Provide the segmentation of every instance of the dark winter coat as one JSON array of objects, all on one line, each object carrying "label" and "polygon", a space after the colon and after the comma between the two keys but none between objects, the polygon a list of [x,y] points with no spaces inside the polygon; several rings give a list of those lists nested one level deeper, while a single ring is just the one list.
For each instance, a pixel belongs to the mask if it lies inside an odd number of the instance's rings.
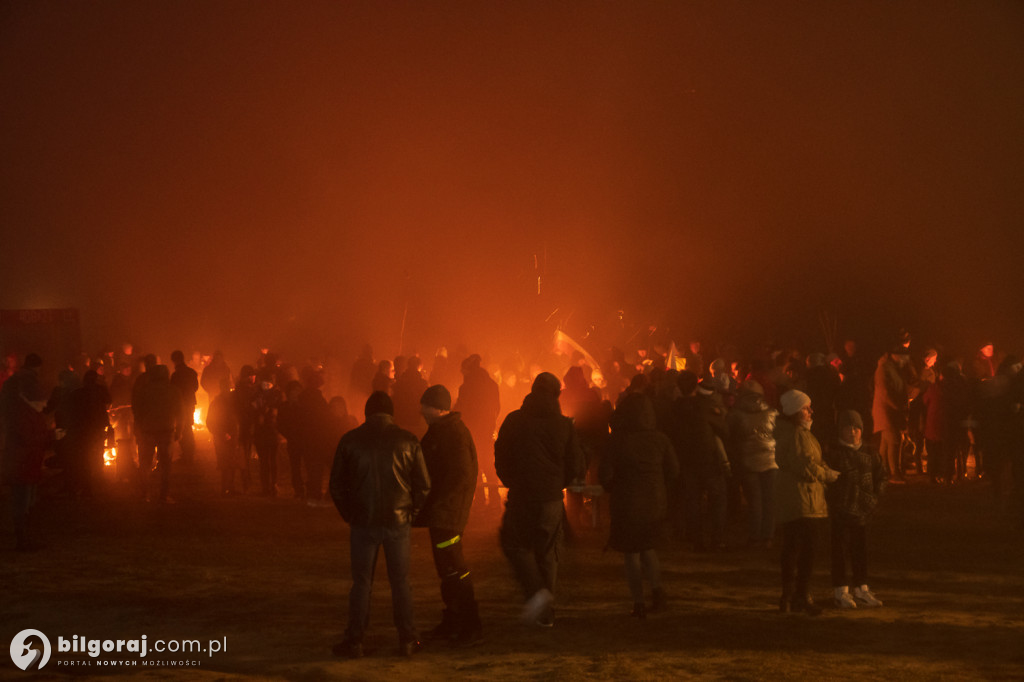
[{"label": "dark winter coat", "polygon": [[18,395],[16,402],[8,406],[8,417],[11,421],[7,426],[7,438],[3,453],[2,482],[18,485],[32,485],[40,483],[46,451],[53,446],[53,437],[46,416],[37,411]]},{"label": "dark winter coat", "polygon": [[476,486],[478,471],[477,453],[470,433],[458,412],[452,412],[429,426],[421,444],[431,484],[430,492],[423,507],[413,522],[415,526],[438,528],[461,533],[467,524]]},{"label": "dark winter coat", "polygon": [[521,408],[510,413],[501,425],[495,445],[495,466],[498,477],[507,488],[509,501],[540,502],[561,500],[564,488],[574,480],[582,478],[585,472],[584,458],[572,420],[562,415],[557,397],[550,396],[540,393],[530,393],[525,398]]},{"label": "dark winter coat", "polygon": [[775,459],[775,444],[774,431],[778,412],[770,407],[760,394],[749,391],[740,391],[734,409],[729,414],[727,420],[733,452],[745,469],[754,472],[762,472],[778,468]]},{"label": "dark winter coat", "polygon": [[684,396],[673,402],[668,428],[671,441],[678,459],[681,475],[685,476],[705,478],[721,475],[721,465],[716,452],[715,433],[707,417],[707,403],[696,396]]},{"label": "dark winter coat", "polygon": [[409,524],[423,506],[430,491],[430,480],[420,445],[413,434],[398,427],[390,415],[378,414],[369,417],[366,422],[343,436],[337,447],[330,479],[330,495],[343,520],[354,526],[391,527]]},{"label": "dark winter coat", "polygon": [[879,453],[871,447],[864,445],[857,449],[840,442],[831,448],[825,458],[829,467],[839,472],[839,478],[827,488],[826,496],[829,517],[859,524],[864,524],[876,508],[879,497],[886,485],[889,475],[886,465]]},{"label": "dark winter coat", "polygon": [[656,429],[655,413],[649,399],[641,394],[634,394],[624,399],[616,411],[615,428],[609,440],[606,457],[602,461],[600,469],[601,484],[609,494],[611,519],[609,546],[617,551],[633,553],[655,548],[662,534],[668,509],[668,486],[679,474],[678,462],[671,443],[667,436]]},{"label": "dark winter coat", "polygon": [[177,366],[170,379],[171,383],[181,392],[183,409],[193,411],[197,403],[196,394],[199,388],[198,376],[195,370],[183,364]]},{"label": "dark winter coat", "polygon": [[158,365],[147,371],[144,376],[151,375],[139,388],[132,406],[135,417],[135,426],[138,431],[145,434],[171,434],[179,424],[182,412],[180,392],[170,382],[166,366]]}]

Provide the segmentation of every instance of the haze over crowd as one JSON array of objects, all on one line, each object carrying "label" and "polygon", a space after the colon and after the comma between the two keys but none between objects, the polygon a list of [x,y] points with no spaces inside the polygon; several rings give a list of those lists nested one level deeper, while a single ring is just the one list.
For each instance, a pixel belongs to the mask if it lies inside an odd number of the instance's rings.
[{"label": "haze over crowd", "polygon": [[353,355],[366,340],[389,355],[459,342],[504,353],[557,322],[579,337],[593,328],[606,346],[653,324],[678,338],[821,343],[817,312],[831,309],[847,336],[889,333],[898,326],[972,350],[984,340],[1017,345],[1024,330],[1011,312],[1024,281],[1019,262],[1024,145],[1019,125],[1024,108],[1024,8],[1014,3],[625,3],[198,3],[3,3],[0,24],[0,197],[6,258],[2,308],[79,307],[87,350],[128,339],[141,346],[221,347],[247,357],[255,344],[306,354],[339,347]]}]

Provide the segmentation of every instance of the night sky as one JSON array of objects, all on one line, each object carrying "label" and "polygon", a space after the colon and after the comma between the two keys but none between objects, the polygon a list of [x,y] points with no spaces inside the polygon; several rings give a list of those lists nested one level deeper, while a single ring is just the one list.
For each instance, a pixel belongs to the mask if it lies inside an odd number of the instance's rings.
[{"label": "night sky", "polygon": [[351,352],[368,339],[382,356],[396,353],[405,313],[404,351],[430,355],[441,343],[506,352],[554,321],[601,347],[652,324],[680,341],[770,340],[822,347],[818,311],[833,310],[842,334],[877,340],[906,324],[924,341],[974,347],[986,338],[1021,349],[1024,236],[1024,4],[1016,2],[329,2],[149,1],[1,2],[0,9],[0,220],[3,226],[2,308],[78,307],[88,350],[130,339],[143,351],[222,347],[252,356],[264,344],[299,353]]}]

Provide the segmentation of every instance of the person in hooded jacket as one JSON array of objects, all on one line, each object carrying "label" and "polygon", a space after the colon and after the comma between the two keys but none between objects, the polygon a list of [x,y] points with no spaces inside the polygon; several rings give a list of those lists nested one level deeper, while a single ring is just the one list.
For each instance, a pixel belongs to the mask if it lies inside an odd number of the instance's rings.
[{"label": "person in hooded jacket", "polygon": [[547,627],[554,625],[553,603],[557,576],[559,547],[562,541],[564,516],[563,489],[581,479],[585,472],[584,458],[572,420],[562,415],[558,400],[561,389],[560,380],[552,373],[542,372],[536,378],[520,409],[511,412],[501,425],[494,447],[496,474],[508,491],[507,501],[500,532],[502,547],[514,570],[526,598],[521,620]]},{"label": "person in hooded jacket", "polygon": [[480,641],[482,629],[471,574],[464,558],[464,531],[469,517],[475,491],[478,472],[477,454],[471,434],[458,413],[451,411],[452,404],[450,392],[442,384],[426,388],[420,399],[420,410],[429,428],[420,443],[431,483],[430,493],[412,525],[428,528],[435,567],[441,582],[441,595],[444,606],[441,623],[430,632],[429,639],[446,639],[459,646],[467,646]]},{"label": "person in hooded jacket", "polygon": [[810,430],[813,415],[810,398],[800,390],[790,390],[780,397],[783,418],[777,420],[775,433],[776,447],[776,459],[779,469],[776,482],[777,520],[782,526],[781,574],[782,580],[781,612],[801,611],[815,616],[821,612],[810,595],[810,579],[812,574],[820,520],[828,517],[825,495],[825,485],[836,480],[840,474],[824,464],[820,445]]},{"label": "person in hooded jacket", "polygon": [[[863,422],[858,412],[850,410],[841,412],[838,418],[838,438],[836,443],[826,454],[825,460],[831,468],[839,472],[839,477],[826,491],[831,531],[833,603],[840,609],[848,609],[860,606],[879,607],[883,604],[868,587],[867,561],[866,524],[876,507],[880,495],[889,481],[885,462],[877,451],[862,442]],[[850,592],[846,570],[847,558],[852,571],[853,593]]]},{"label": "person in hooded jacket", "polygon": [[611,522],[608,546],[623,553],[628,584],[633,601],[632,616],[643,619],[647,613],[644,595],[643,577],[651,585],[652,611],[663,610],[666,600],[660,579],[660,565],[656,549],[665,535],[668,510],[668,487],[679,474],[678,460],[668,437],[657,429],[654,408],[649,398],[642,394],[631,394],[624,399],[616,411],[612,435],[608,442],[607,454],[602,460],[599,473],[602,486],[609,493]]},{"label": "person in hooded jacket", "polygon": [[724,549],[724,535],[727,513],[727,479],[731,471],[724,445],[726,430],[724,407],[721,398],[714,390],[699,384],[697,375],[686,369],[678,374],[677,383],[681,396],[672,403],[671,417],[667,423],[671,440],[679,461],[680,474],[676,492],[681,504],[674,515],[677,526],[682,515],[685,525],[685,539],[691,543],[698,552],[709,548]]},{"label": "person in hooded jacket", "polygon": [[159,498],[161,502],[170,502],[169,494],[171,463],[171,441],[177,438],[181,417],[181,393],[171,384],[168,368],[164,365],[155,365],[147,370],[146,375],[150,375],[139,389],[133,405],[137,438],[139,446],[139,468],[141,493],[145,499],[149,500],[149,478],[155,456],[160,474]]},{"label": "person in hooded jacket", "polygon": [[727,418],[730,441],[739,462],[744,490],[748,504],[748,541],[751,546],[768,548],[772,546],[775,529],[775,481],[778,469],[775,459],[775,440],[774,433],[778,412],[765,401],[763,388],[756,381],[748,380],[740,388],[735,406]]}]

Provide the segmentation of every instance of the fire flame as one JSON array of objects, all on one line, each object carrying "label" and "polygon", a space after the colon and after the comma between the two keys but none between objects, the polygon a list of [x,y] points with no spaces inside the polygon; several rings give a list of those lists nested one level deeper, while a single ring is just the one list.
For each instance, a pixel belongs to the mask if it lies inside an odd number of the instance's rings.
[{"label": "fire flame", "polygon": [[194,411],[193,416],[192,430],[195,431],[202,429],[201,414],[201,409],[197,405]]},{"label": "fire flame", "polygon": [[104,466],[107,467],[111,466],[115,463],[117,454],[116,447],[109,447],[104,450]]}]

